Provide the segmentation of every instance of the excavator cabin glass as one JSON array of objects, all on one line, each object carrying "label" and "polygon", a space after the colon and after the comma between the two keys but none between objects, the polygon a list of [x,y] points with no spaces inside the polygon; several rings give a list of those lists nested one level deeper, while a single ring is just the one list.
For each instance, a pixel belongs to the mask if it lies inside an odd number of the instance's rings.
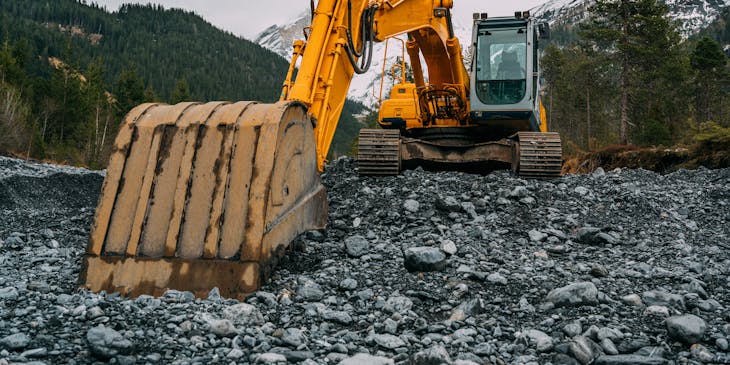
[{"label": "excavator cabin glass", "polygon": [[495,29],[488,27],[480,27],[478,31],[476,54],[476,89],[479,99],[484,103],[490,105],[502,105],[519,103],[525,98],[526,92],[527,38],[527,27],[515,27]]}]

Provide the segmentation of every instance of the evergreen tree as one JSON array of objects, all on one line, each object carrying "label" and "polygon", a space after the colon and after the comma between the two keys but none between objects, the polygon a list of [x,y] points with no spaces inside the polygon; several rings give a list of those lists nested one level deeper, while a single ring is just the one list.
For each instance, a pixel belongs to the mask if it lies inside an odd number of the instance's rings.
[{"label": "evergreen tree", "polygon": [[178,79],[178,81],[174,89],[171,94],[171,104],[176,104],[182,102],[190,101],[191,99],[189,87],[187,80],[184,78]]},{"label": "evergreen tree", "polygon": [[117,81],[115,91],[117,117],[121,119],[136,106],[145,102],[145,86],[143,81],[138,75],[135,67],[130,66],[120,74],[119,78]]},{"label": "evergreen tree", "polygon": [[0,51],[0,82],[6,82],[12,84],[16,84],[19,80],[22,73],[22,69],[19,64],[14,51],[7,39],[2,44]]},{"label": "evergreen tree", "polygon": [[[595,4],[590,8],[591,14],[589,19],[582,27],[580,34],[590,45],[601,51],[619,69],[620,91],[620,140],[624,145],[629,143],[629,123],[642,123],[639,119],[651,116],[662,107],[658,105],[642,104],[657,96],[663,90],[660,86],[659,78],[667,77],[666,69],[676,65],[680,56],[676,46],[680,40],[675,26],[668,17],[668,8],[656,0],[596,0]],[[669,121],[657,121],[660,123]]]},{"label": "evergreen tree", "polygon": [[612,108],[605,108],[615,100],[616,86],[611,73],[612,69],[603,57],[599,57],[592,49],[577,45],[560,48],[553,44],[547,47],[542,58],[543,75],[548,86],[546,96],[543,100],[549,112],[548,127],[552,130],[559,130],[566,140],[569,151],[577,148],[590,150],[598,147],[597,140],[607,144],[614,140],[612,124],[615,119]]},{"label": "evergreen tree", "polygon": [[708,37],[703,37],[697,44],[690,56],[690,64],[695,73],[696,86],[695,101],[698,122],[711,121],[718,115],[717,111],[721,105],[721,99],[723,95],[723,84],[727,82],[728,78],[728,73],[726,68],[727,62],[727,57],[718,43]]}]

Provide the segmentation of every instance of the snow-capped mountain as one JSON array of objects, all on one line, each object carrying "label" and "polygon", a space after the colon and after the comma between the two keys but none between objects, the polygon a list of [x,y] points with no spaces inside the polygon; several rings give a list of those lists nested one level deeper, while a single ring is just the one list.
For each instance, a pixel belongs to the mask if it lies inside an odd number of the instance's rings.
[{"label": "snow-capped mountain", "polygon": [[[669,7],[671,16],[681,21],[681,28],[683,36],[688,36],[698,31],[716,19],[724,7],[730,6],[730,0],[664,0]],[[272,25],[260,33],[253,41],[287,59],[291,59],[292,44],[295,39],[304,39],[303,29],[310,24],[310,13],[308,8],[299,16],[284,24]],[[372,65],[368,73],[364,75],[357,75],[353,79],[348,97],[369,107],[376,105],[378,101],[385,54],[385,43],[375,44]],[[539,18],[549,22],[576,22],[585,18],[589,7],[595,0],[551,0],[532,9],[531,13]],[[472,22],[470,18],[454,18],[455,32],[465,50],[471,37],[471,30]],[[391,42],[385,60],[385,69],[387,74],[402,52],[400,42]],[[387,77],[384,92],[390,89],[390,82]]]},{"label": "snow-capped mountain", "polygon": [[[730,5],[730,0],[663,0],[669,8],[669,14],[672,18],[680,21],[680,30],[683,36],[687,37],[697,32],[707,26],[719,16],[722,9]],[[551,22],[559,21],[563,22],[567,21],[574,22],[580,21],[587,16],[588,7],[593,4],[594,0],[550,0],[541,5],[534,8],[532,13],[545,20]]]},{"label": "snow-capped mountain", "polygon": [[[392,66],[396,63],[397,58],[403,55],[401,42],[390,41],[386,58],[386,42],[375,44],[373,55],[372,64],[368,72],[363,75],[354,75],[348,95],[349,99],[359,102],[368,107],[376,106],[378,102],[385,58],[385,73],[388,75]],[[255,38],[254,42],[280,55],[288,60],[292,57],[292,45],[294,40],[304,38],[303,29],[310,25],[311,17],[308,9],[298,17],[284,24],[273,25],[263,31]],[[454,24],[455,33],[462,43],[463,48],[467,48],[464,42],[471,38],[471,22],[465,22],[455,19]],[[383,91],[383,98],[386,98],[392,84],[392,79],[385,77]],[[400,38],[405,40],[405,36]]]}]

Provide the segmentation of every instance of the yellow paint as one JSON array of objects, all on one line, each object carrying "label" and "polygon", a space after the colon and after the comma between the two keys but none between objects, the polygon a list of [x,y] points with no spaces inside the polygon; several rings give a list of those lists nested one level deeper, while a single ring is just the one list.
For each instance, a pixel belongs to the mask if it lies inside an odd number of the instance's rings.
[{"label": "yellow paint", "polygon": [[[310,34],[301,57],[301,63],[296,79],[292,81],[287,77],[282,95],[282,100],[294,100],[304,103],[317,123],[315,131],[318,169],[322,172],[354,72],[346,53],[348,14],[347,0],[320,0],[315,11]],[[416,0],[384,1],[352,0],[352,37],[359,49],[363,48],[360,43],[361,15],[370,5],[378,7],[375,18],[376,41],[382,41],[403,34],[409,34],[408,51],[412,65],[420,64],[412,58],[422,56],[428,68],[429,87],[436,89],[450,88],[456,91],[463,102],[464,108],[458,112],[464,119],[468,115],[469,78],[463,63],[461,48],[458,39],[449,36],[447,17],[434,17],[434,8],[452,8],[453,0]],[[401,108],[401,113],[418,118],[419,114],[417,98],[411,93],[412,100],[408,101],[400,98],[392,103],[393,108]],[[302,44],[295,44],[292,71],[301,49]],[[420,70],[416,78],[418,85],[423,85],[423,74]],[[440,125],[458,125],[458,120],[447,120]]]}]

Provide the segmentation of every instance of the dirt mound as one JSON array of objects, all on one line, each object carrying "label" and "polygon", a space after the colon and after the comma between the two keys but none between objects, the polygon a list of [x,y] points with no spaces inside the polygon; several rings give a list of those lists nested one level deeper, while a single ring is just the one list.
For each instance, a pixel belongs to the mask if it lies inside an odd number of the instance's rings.
[{"label": "dirt mound", "polygon": [[636,146],[610,146],[598,151],[580,153],[567,157],[563,167],[563,172],[572,174],[591,173],[600,167],[607,171],[619,168],[628,168],[633,169],[640,168],[661,173],[668,173],[682,169],[695,169],[701,166],[711,169],[717,169],[730,167],[730,153],[727,149],[705,148],[703,146],[666,148],[662,147],[641,148]]}]

